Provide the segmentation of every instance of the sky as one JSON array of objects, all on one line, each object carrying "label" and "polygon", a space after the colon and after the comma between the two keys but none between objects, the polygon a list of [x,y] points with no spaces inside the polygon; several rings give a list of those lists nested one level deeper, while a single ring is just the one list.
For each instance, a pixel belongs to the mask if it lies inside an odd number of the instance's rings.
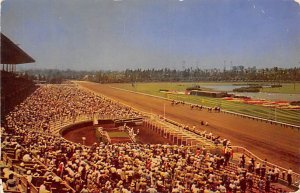
[{"label": "sky", "polygon": [[191,67],[205,69],[218,68],[222,69],[237,65],[248,67],[256,66],[257,68],[272,67],[300,67],[300,0],[83,0],[6,0],[1,3],[1,31],[37,61],[32,64],[23,64],[22,68],[89,70],[112,70],[160,68],[182,69]]}]

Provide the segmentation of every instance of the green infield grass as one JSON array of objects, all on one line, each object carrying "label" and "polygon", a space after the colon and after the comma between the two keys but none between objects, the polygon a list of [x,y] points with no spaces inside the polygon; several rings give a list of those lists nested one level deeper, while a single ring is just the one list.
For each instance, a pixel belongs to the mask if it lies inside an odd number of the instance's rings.
[{"label": "green infield grass", "polygon": [[[290,83],[286,83],[282,84],[282,87],[270,88],[263,88],[262,87],[261,92],[278,93],[293,94],[300,94],[300,83],[294,83],[296,84]],[[300,98],[299,99],[300,101]]]}]

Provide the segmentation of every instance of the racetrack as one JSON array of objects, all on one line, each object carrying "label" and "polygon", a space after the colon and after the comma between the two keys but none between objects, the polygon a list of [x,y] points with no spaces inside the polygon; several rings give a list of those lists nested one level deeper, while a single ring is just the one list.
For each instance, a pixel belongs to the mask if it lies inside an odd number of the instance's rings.
[{"label": "racetrack", "polygon": [[[263,122],[223,113],[210,113],[205,110],[191,110],[189,105],[182,105],[172,106],[171,103],[165,100],[157,98],[115,89],[105,84],[100,84],[88,82],[76,82],[81,86],[97,93],[102,94],[140,110],[152,113],[163,115],[164,111],[164,103],[166,108],[165,109],[166,117],[181,123],[191,126],[195,125],[196,127],[210,131],[215,135],[219,135],[223,138],[230,139],[233,145],[243,146],[254,153],[262,159],[267,158],[269,161],[286,168],[291,167],[293,171],[300,172],[300,132],[297,130]],[[210,126],[201,126],[200,122],[203,120],[208,122]]]}]

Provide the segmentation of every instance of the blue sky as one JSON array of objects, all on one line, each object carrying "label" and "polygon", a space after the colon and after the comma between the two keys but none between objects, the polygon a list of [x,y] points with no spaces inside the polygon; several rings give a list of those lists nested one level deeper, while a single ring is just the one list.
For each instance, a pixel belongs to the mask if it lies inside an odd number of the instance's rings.
[{"label": "blue sky", "polygon": [[228,70],[231,65],[238,65],[264,67],[293,67],[300,66],[300,5],[292,0],[153,0],[25,0],[8,0],[2,2],[1,15],[1,31],[15,42],[35,59],[37,63],[22,65],[28,68],[52,68],[82,70],[122,70],[128,68],[161,68],[165,67],[181,69],[190,67],[209,68],[224,68],[224,62]]}]

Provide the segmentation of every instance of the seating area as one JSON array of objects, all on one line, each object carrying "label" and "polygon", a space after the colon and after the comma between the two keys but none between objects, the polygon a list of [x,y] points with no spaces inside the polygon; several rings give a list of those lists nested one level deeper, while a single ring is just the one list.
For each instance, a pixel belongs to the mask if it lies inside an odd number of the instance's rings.
[{"label": "seating area", "polygon": [[[127,144],[109,145],[102,144],[89,147],[73,144],[62,139],[52,137],[29,132],[32,144],[34,138],[38,138],[34,145],[39,144],[47,148],[43,151],[42,149],[28,152],[31,146],[16,133],[9,135],[4,135],[2,146],[4,152],[2,160],[8,165],[12,167],[12,171],[21,176],[29,177],[32,181],[28,182],[30,189],[34,189],[38,190],[43,185],[53,192],[61,190],[57,192],[73,192],[67,185],[68,184],[74,188],[76,192],[80,192],[86,185],[91,190],[113,191],[122,189],[134,192],[141,190],[145,191],[151,187],[155,187],[160,192],[170,192],[174,189],[179,189],[179,192],[203,192],[206,190],[224,192],[224,189],[231,192],[243,192],[243,188],[242,181],[245,180],[246,189],[253,192],[286,192],[286,191],[270,185],[268,191],[267,184],[269,176],[262,178],[254,173],[248,172],[246,168],[242,168],[230,161],[226,165],[224,156],[210,153],[205,150],[198,149],[194,152],[190,150],[188,146],[158,145]],[[48,139],[49,143],[44,144],[40,143]],[[58,177],[58,182],[55,181],[56,177]],[[60,169],[63,164],[63,170]]]},{"label": "seating area", "polygon": [[[2,181],[6,184],[7,180],[7,175],[14,174],[16,182],[14,187],[9,187],[7,184],[4,188],[4,190],[10,191],[11,188],[15,192],[26,192],[28,189],[31,192],[38,192],[41,186],[44,185],[51,188],[51,192],[72,192],[72,188],[70,187],[59,178],[45,165],[37,158],[32,158],[36,155],[34,151],[30,151],[24,148],[26,145],[22,139],[12,135],[8,135],[5,133],[1,137],[2,140],[9,138],[11,143],[2,142],[2,155],[1,159],[4,166],[2,169],[1,176]],[[51,179],[48,177],[51,176]]]},{"label": "seating area", "polygon": [[189,146],[169,145],[155,144],[157,145],[128,143],[122,144],[95,144],[90,147],[70,142],[60,136],[56,136],[47,131],[50,120],[57,119],[66,115],[69,116],[84,113],[107,113],[112,116],[128,118],[129,117],[135,118],[141,116],[138,112],[111,101],[103,97],[97,96],[92,93],[64,85],[50,85],[40,87],[20,105],[7,115],[5,125],[1,129],[1,141],[3,172],[1,178],[5,183],[5,191],[30,192],[57,192],[61,193],[82,192],[120,192],[125,193],[134,192],[184,192],[188,193],[213,192],[289,192],[291,187],[280,188],[276,185],[279,173],[263,171],[263,165],[259,167],[259,172],[253,168],[257,163],[253,160],[232,160],[229,144],[224,142],[224,152],[218,153],[202,147],[195,149]]}]

